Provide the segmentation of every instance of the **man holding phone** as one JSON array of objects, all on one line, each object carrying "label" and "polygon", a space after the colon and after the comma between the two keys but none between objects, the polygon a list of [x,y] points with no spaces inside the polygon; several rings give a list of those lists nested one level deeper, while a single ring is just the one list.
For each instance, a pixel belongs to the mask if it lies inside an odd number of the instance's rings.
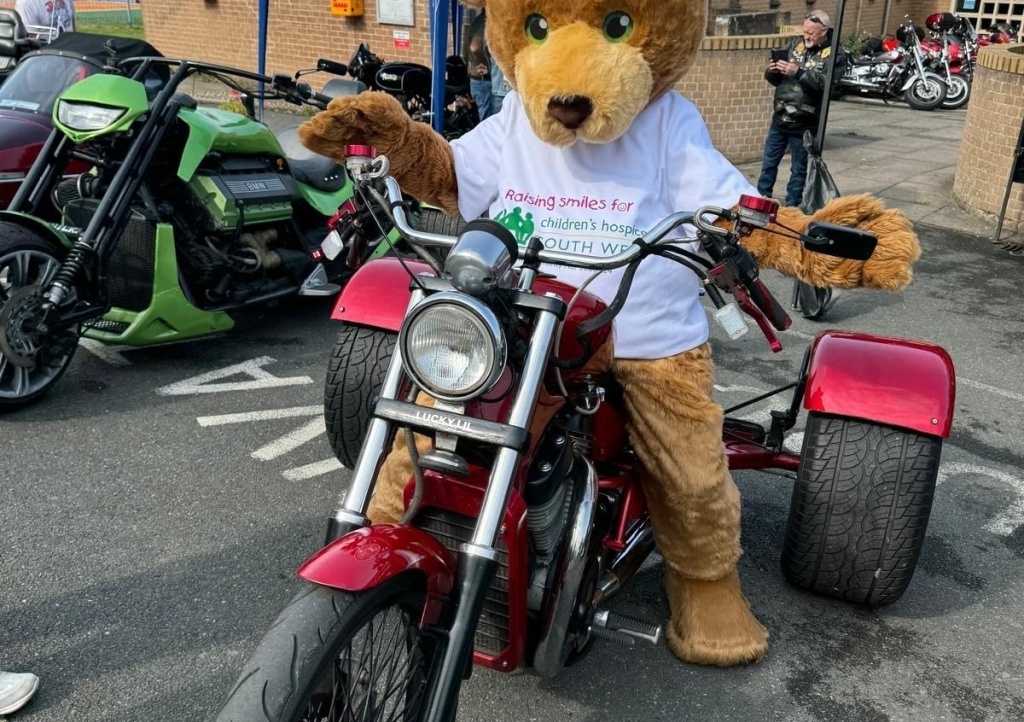
[{"label": "man holding phone", "polygon": [[816,11],[807,15],[802,26],[802,36],[791,41],[785,48],[772,50],[769,64],[764,74],[765,79],[775,87],[772,121],[766,137],[761,171],[757,185],[759,193],[767,197],[772,196],[780,162],[788,148],[791,155],[791,174],[787,186],[784,206],[797,206],[801,203],[806,177],[808,154],[802,143],[803,132],[808,129],[816,133],[824,99],[828,91],[825,87],[829,65],[835,63],[833,77],[838,78],[842,74],[845,63],[845,55],[840,48],[833,49],[830,17],[823,11]]}]

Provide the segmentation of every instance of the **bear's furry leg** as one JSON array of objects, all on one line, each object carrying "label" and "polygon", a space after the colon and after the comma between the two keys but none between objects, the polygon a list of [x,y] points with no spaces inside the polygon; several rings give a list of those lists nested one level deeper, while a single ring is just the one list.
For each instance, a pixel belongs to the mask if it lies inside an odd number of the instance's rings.
[{"label": "bear's furry leg", "polygon": [[643,482],[658,547],[666,563],[666,584],[672,615],[667,637],[671,650],[684,661],[702,664],[727,665],[759,660],[767,652],[767,631],[754,617],[740,587],[736,566],[740,553],[740,497],[728,470],[722,439],[723,412],[712,398],[713,371],[709,344],[697,348],[663,360],[615,360],[612,370],[624,390],[628,429],[633,447],[645,470]]},{"label": "bear's furry leg", "polygon": [[[404,498],[404,490],[414,475],[412,461],[408,451],[406,431],[400,429],[395,436],[395,440],[379,471],[367,512],[367,516],[372,524],[389,523],[398,523],[405,511]],[[414,433],[417,453],[423,455],[433,448],[433,440],[429,437]],[[419,394],[416,403],[425,406],[433,406],[433,399],[424,394]]]}]

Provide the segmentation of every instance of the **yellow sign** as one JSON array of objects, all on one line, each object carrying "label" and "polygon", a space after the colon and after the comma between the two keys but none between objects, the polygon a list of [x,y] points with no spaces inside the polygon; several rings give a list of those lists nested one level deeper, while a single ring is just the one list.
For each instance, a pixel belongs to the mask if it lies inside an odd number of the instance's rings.
[{"label": "yellow sign", "polygon": [[363,0],[331,0],[331,14],[335,16],[342,16],[351,17],[362,16],[364,13],[364,5]]}]

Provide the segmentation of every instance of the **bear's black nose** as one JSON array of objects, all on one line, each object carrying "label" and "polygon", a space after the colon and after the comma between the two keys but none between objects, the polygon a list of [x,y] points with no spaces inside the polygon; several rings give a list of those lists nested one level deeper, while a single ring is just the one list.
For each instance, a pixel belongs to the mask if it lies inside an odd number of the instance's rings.
[{"label": "bear's black nose", "polygon": [[577,130],[594,111],[593,102],[586,96],[573,95],[553,98],[548,103],[548,113],[569,130]]}]

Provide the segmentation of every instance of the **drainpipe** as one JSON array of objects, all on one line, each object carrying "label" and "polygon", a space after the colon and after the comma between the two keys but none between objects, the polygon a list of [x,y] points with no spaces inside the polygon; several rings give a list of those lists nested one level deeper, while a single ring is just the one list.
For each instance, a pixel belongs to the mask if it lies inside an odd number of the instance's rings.
[{"label": "drainpipe", "polygon": [[886,29],[888,25],[890,14],[892,0],[886,0],[884,10],[882,26],[879,34],[883,37],[886,33]]}]

